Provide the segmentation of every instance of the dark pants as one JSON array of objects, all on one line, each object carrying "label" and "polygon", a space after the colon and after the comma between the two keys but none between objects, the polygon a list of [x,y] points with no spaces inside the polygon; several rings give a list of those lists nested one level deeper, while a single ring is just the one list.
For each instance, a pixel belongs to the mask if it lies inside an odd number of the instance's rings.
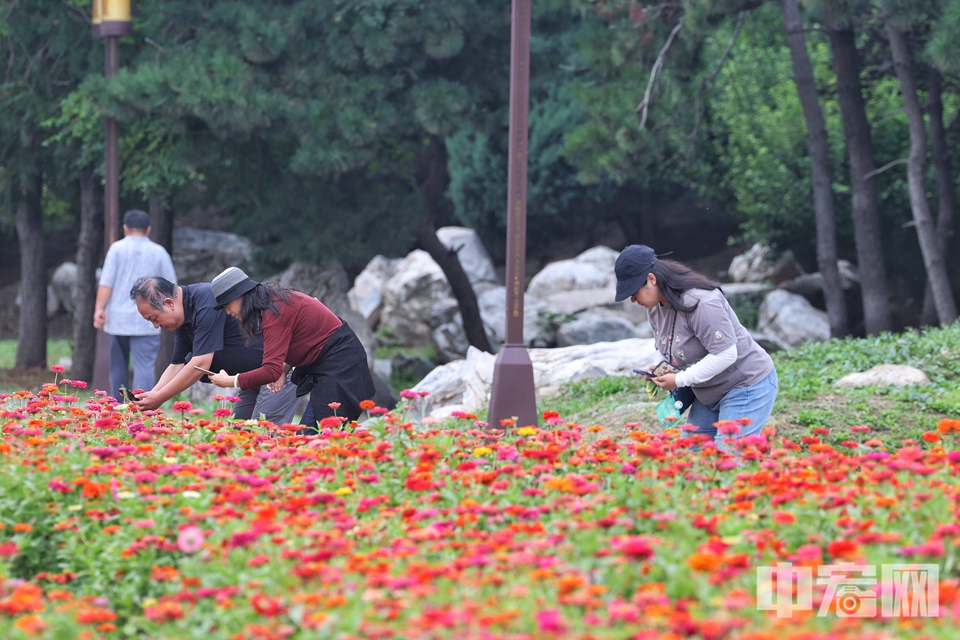
[{"label": "dark pants", "polygon": [[[374,383],[367,363],[366,352],[355,334],[345,322],[328,340],[316,362],[308,367],[298,367],[294,372],[293,379],[297,384],[297,396],[311,393],[309,409],[304,413],[301,425],[312,427],[324,418],[336,415],[351,421],[359,419],[363,412],[359,405],[361,401],[374,398],[375,392]],[[301,430],[305,433],[316,433],[315,428]],[[330,407],[330,403],[340,403],[336,409]]]},{"label": "dark pants", "polygon": [[[160,335],[148,336],[123,336],[107,334],[108,338],[110,361],[110,394],[119,399],[119,388],[123,386],[131,390],[140,389],[147,391],[152,390],[156,382],[155,367],[160,341]],[[131,354],[133,359],[133,382],[130,386],[130,364]]]},{"label": "dark pants", "polygon": [[288,381],[278,393],[271,393],[266,386],[244,390],[239,393],[240,400],[235,404],[233,414],[234,418],[243,420],[256,419],[263,415],[264,419],[277,425],[288,424],[292,423],[297,403],[296,387],[290,383],[288,375]]}]

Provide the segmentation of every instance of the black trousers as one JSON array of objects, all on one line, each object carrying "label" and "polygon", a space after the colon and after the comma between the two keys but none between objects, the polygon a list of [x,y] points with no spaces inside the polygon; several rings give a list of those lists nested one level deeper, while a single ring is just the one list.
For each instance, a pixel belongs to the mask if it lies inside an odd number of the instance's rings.
[{"label": "black trousers", "polygon": [[[316,361],[307,367],[296,367],[291,379],[297,386],[297,397],[311,393],[310,404],[313,422],[308,410],[301,421],[301,425],[314,426],[325,417],[340,416],[352,421],[359,419],[363,411],[359,405],[363,400],[372,399],[375,393],[374,383],[367,362],[366,352],[353,330],[344,322],[328,340]],[[330,403],[340,403],[336,409],[330,407]]]}]

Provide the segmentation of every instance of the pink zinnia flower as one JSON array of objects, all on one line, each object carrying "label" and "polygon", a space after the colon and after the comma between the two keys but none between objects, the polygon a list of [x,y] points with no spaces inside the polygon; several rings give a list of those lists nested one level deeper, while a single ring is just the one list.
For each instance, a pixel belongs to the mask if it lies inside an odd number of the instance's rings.
[{"label": "pink zinnia flower", "polygon": [[555,609],[540,610],[537,614],[537,619],[540,631],[545,633],[560,634],[566,633],[567,629],[567,625],[561,616],[559,611]]},{"label": "pink zinnia flower", "polygon": [[177,540],[177,545],[181,552],[192,554],[202,549],[204,541],[204,535],[201,529],[196,526],[188,526],[180,531]]},{"label": "pink zinnia flower", "polygon": [[734,421],[724,421],[716,424],[719,433],[726,435],[735,435],[741,433],[741,426]]},{"label": "pink zinnia flower", "polygon": [[59,365],[55,365],[50,368],[52,372],[57,373],[63,373],[65,372],[65,368]]},{"label": "pink zinnia flower", "polygon": [[187,401],[178,401],[173,403],[173,410],[179,412],[187,412],[192,410],[193,406],[191,402]]}]

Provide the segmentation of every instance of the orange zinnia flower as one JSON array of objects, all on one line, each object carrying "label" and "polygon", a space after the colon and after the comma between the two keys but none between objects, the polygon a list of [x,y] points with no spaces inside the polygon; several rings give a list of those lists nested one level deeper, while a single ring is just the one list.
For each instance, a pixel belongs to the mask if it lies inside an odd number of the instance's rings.
[{"label": "orange zinnia flower", "polygon": [[30,636],[37,635],[41,633],[47,629],[47,623],[39,616],[30,614],[18,618],[14,624],[15,628]]}]

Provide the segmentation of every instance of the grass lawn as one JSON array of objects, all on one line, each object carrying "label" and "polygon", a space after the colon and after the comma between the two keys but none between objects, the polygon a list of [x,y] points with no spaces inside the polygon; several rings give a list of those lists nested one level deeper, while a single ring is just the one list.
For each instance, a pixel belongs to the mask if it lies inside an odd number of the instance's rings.
[{"label": "grass lawn", "polygon": [[[808,434],[812,428],[828,427],[839,441],[845,438],[851,425],[867,425],[876,431],[897,434],[905,438],[916,438],[924,431],[930,430],[944,417],[958,418],[960,412],[960,324],[947,328],[882,335],[874,338],[834,340],[825,343],[809,344],[795,350],[773,354],[780,381],[780,392],[770,423],[783,435]],[[559,411],[562,417],[584,424],[599,424],[608,430],[621,430],[626,422],[640,422],[646,430],[659,430],[652,404],[661,398],[639,376],[635,378],[610,377],[587,380],[564,386],[559,394],[542,400],[539,408]],[[844,375],[885,363],[911,365],[925,372],[933,384],[924,387],[843,389],[834,387],[833,383]]]},{"label": "grass lawn", "polygon": [[[43,383],[51,381],[51,373],[48,369],[24,371],[13,369],[16,359],[17,341],[8,339],[0,341],[0,392],[11,392],[24,389],[36,392]],[[57,364],[61,358],[72,356],[72,341],[65,339],[48,339],[47,354],[48,367]]]},{"label": "grass lawn", "polygon": [[[47,341],[47,360],[49,366],[56,365],[61,358],[72,356],[72,341],[65,339],[52,339]],[[17,340],[11,340],[0,340],[0,369],[12,369],[15,365],[17,346]]]}]

